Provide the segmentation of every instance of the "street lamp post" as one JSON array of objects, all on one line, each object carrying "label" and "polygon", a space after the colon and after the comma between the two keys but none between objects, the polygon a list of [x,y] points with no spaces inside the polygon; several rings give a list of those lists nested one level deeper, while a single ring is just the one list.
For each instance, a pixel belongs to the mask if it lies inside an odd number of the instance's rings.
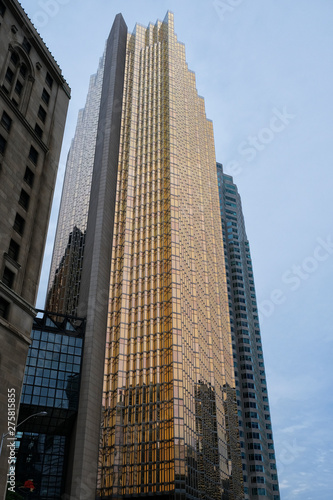
[{"label": "street lamp post", "polygon": [[[18,427],[22,425],[24,423],[31,418],[39,416],[46,416],[47,414],[47,412],[46,411],[43,411],[36,413],[29,416],[21,422],[15,427],[15,431],[16,431]],[[0,450],[0,456],[1,456],[3,444],[5,437],[9,435],[11,433],[9,432],[5,433],[3,433],[1,437]]]}]

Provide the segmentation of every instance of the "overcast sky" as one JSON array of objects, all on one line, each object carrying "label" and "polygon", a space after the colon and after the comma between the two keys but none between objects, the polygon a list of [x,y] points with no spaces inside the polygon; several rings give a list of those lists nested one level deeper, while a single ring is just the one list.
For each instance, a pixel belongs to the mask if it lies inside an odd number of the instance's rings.
[{"label": "overcast sky", "polygon": [[207,117],[213,120],[217,161],[224,163],[226,173],[233,175],[240,191],[253,261],[257,295],[261,311],[261,325],[282,500],[332,500],[333,435],[332,430],[332,360],[333,332],[332,292],[333,270],[332,163],[333,70],[332,66],[333,0],[177,0],[93,0],[23,0],[22,4],[61,67],[72,92],[42,277],[38,305],[43,308],[66,158],[75,128],[78,110],[84,106],[90,75],[95,72],[115,15],[121,11],[131,32],[136,22],[146,25],[164,17],[168,9],[175,13],[175,27],[179,40],[185,43],[189,68],[196,73],[198,93],[205,98]]}]

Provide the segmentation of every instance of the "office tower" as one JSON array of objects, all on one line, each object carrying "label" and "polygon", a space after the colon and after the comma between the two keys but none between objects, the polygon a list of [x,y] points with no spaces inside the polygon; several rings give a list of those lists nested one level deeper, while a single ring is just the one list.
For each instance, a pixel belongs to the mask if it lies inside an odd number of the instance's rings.
[{"label": "office tower", "polygon": [[258,314],[250,249],[246,233],[240,196],[231,176],[224,174],[222,165],[217,162],[217,167],[224,249],[227,277],[233,352],[234,356],[237,400],[243,472],[245,499],[268,498],[275,500],[280,500],[270,413]]},{"label": "office tower", "polygon": [[[23,485],[29,479],[33,479],[35,489],[33,497],[42,500],[59,500],[66,491],[66,480],[71,467],[71,439],[76,419],[78,406],[82,353],[84,341],[84,321],[78,318],[40,311],[34,321],[31,336],[32,342],[29,349],[25,371],[16,438],[16,464],[15,473],[17,485]],[[47,415],[28,418],[46,411]],[[18,490],[23,494],[25,489]]]},{"label": "office tower", "polygon": [[[66,310],[67,305],[57,288],[68,279],[69,252],[76,252],[73,236],[84,239],[83,267],[79,271],[79,295],[74,310],[87,317],[72,485],[72,494],[95,494],[98,461],[97,496],[103,498],[141,498],[149,495],[169,498],[242,499],[243,490],[234,375],[224,256],[220,251],[222,240],[212,123],[206,119],[203,99],[197,95],[194,74],[187,68],[184,45],[178,42],[173,25],[173,15],[169,12],[164,20],[145,27],[138,24],[131,35],[121,15],[116,17],[106,46],[96,140],[84,145],[90,152],[92,143],[95,151],[87,224],[78,225],[79,206],[61,210],[60,228],[68,217],[71,221],[58,252],[56,240],[49,292],[53,310]],[[74,170],[82,167],[79,151],[71,150],[67,177],[78,175]],[[80,187],[66,181],[62,199],[79,197]],[[86,132],[78,125],[76,141]],[[90,159],[84,163],[84,169],[93,169]],[[87,198],[81,198],[86,210]],[[62,277],[56,284],[56,274]]]},{"label": "office tower", "polygon": [[[1,347],[0,374],[1,383],[0,402],[2,408],[7,408],[8,389],[15,389],[16,415],[20,398],[26,358],[30,341],[30,334],[35,312],[34,308],[60,152],[70,92],[59,67],[29,20],[18,1],[9,0],[0,2],[0,196],[0,343]],[[0,473],[1,495],[6,482],[7,464],[6,456],[8,449],[4,446],[0,462]],[[5,433],[8,428],[7,411],[1,411],[0,424],[1,433]]]},{"label": "office tower", "polygon": [[78,302],[85,242],[92,174],[93,168],[102,85],[103,79],[104,57],[101,57],[97,73],[91,76],[85,107],[79,113],[74,139],[73,138],[67,160],[65,176],[52,261],[48,287],[47,310],[67,314],[76,314]]}]

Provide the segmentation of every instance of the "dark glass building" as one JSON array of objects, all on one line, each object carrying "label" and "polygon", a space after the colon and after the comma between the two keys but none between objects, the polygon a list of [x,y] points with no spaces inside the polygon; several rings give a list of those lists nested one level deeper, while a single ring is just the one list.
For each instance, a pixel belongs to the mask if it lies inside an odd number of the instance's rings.
[{"label": "dark glass building", "polygon": [[[17,449],[16,479],[18,492],[25,493],[24,483],[31,478],[35,487],[33,498],[44,500],[59,500],[66,489],[66,476],[71,467],[71,446],[72,434],[77,416],[84,335],[84,321],[78,318],[40,311],[34,321],[32,333],[32,343],[29,349],[24,379],[18,423],[18,428],[16,445]],[[19,424],[30,416],[45,411],[47,416],[40,416],[28,419],[23,425]]]},{"label": "dark glass building", "polygon": [[240,196],[231,176],[224,174],[222,165],[217,162],[217,169],[224,248],[230,315],[233,354],[234,358],[238,415],[242,461],[245,499],[251,499],[263,498],[273,500],[280,500],[272,430],[259,321],[254,282],[254,278],[249,243],[247,238]]}]

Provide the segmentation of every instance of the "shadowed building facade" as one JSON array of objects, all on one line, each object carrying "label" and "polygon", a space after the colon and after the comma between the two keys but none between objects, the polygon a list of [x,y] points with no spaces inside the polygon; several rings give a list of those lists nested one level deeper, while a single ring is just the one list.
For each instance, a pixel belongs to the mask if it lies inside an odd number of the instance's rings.
[{"label": "shadowed building facade", "polygon": [[[28,348],[31,342],[30,337],[34,317],[36,313],[34,309],[51,207],[70,92],[59,67],[17,0],[0,1],[0,214],[0,370],[1,387],[0,392],[0,435],[8,433],[8,391],[15,391],[15,421],[17,417]],[[8,449],[6,437],[0,461],[0,497],[2,498],[6,483],[8,464],[6,458]]]}]

